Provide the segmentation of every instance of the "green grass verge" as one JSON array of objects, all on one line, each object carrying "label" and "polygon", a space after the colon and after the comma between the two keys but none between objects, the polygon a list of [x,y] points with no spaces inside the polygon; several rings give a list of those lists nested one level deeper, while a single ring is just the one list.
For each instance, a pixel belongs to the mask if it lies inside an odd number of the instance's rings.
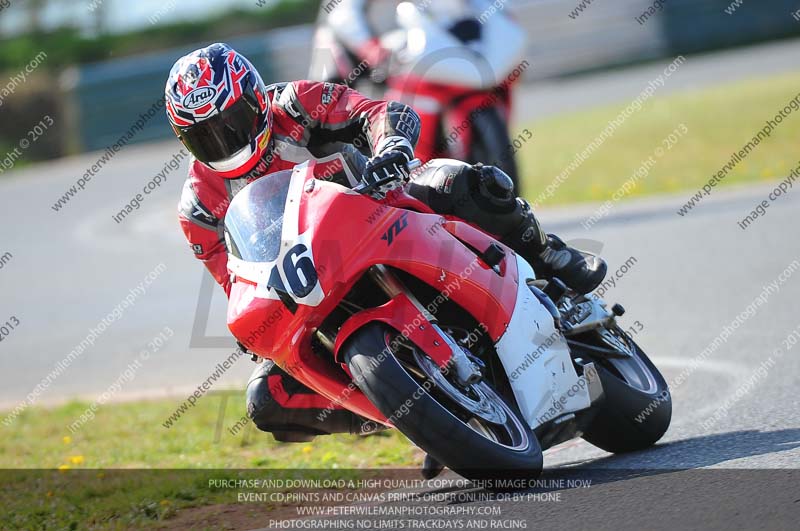
[{"label": "green grass verge", "polygon": [[[182,399],[166,399],[99,406],[94,419],[72,434],[67,428],[89,407],[89,403],[75,402],[52,408],[32,408],[25,411],[8,427],[0,427],[0,469],[62,468],[60,472],[8,471],[0,482],[0,502],[9,516],[1,527],[17,529],[68,528],[72,522],[79,528],[106,529],[142,528],[159,525],[182,508],[235,501],[229,491],[208,489],[208,477],[232,477],[226,470],[247,469],[242,475],[253,475],[252,469],[270,469],[269,477],[279,473],[271,470],[286,469],[288,474],[298,474],[291,469],[302,469],[313,475],[315,469],[342,470],[341,474],[351,474],[354,468],[418,466],[423,454],[397,432],[387,432],[367,437],[343,435],[317,437],[313,442],[296,444],[277,443],[270,435],[260,432],[249,422],[237,425],[244,414],[243,392],[211,393],[204,397],[168,430],[162,424],[180,403]],[[137,469],[173,469],[173,473],[118,473],[110,468]],[[205,469],[204,473],[193,475],[187,469]]]},{"label": "green grass verge", "polygon": [[[656,95],[618,127],[613,135],[576,169],[551,197],[540,203],[547,204],[608,200],[654,152],[665,138],[683,122],[689,131],[661,158],[655,157],[656,163],[631,192],[630,197],[677,191],[696,191],[729,161],[733,152],[739,150],[800,91],[800,74],[791,74],[736,83],[699,91],[674,94],[663,98]],[[549,118],[527,125],[535,136],[520,149],[519,157],[525,195],[532,201],[584,150],[630,102],[626,101],[619,104]],[[771,137],[761,143],[722,182],[720,186],[777,179],[787,176],[800,160],[795,145],[800,132],[800,111],[794,111],[773,132]]]}]

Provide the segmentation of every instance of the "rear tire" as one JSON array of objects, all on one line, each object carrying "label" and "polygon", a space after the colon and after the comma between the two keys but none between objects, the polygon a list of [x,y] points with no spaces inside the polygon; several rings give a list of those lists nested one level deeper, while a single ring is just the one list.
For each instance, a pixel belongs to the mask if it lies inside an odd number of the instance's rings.
[{"label": "rear tire", "polygon": [[[607,452],[618,453],[642,450],[652,446],[664,435],[670,425],[672,409],[671,396],[665,379],[643,351],[631,340],[637,360],[652,379],[652,389],[645,391],[627,382],[620,371],[616,370],[608,360],[596,360],[595,365],[603,387],[604,395],[602,402],[595,407],[597,414],[582,438]],[[626,360],[614,360],[614,363],[624,363]]]},{"label": "rear tire", "polygon": [[510,176],[514,184],[515,195],[521,196],[518,172],[515,155],[511,150],[511,142],[508,131],[508,126],[501,117],[497,108],[487,108],[476,113],[473,117],[473,124],[472,143],[468,162],[490,164],[496,166]]},{"label": "rear tire", "polygon": [[[344,358],[358,386],[379,410],[405,435],[418,446],[438,461],[468,479],[481,479],[502,477],[535,478],[541,473],[543,461],[542,450],[536,437],[523,420],[516,409],[503,402],[510,422],[516,419],[515,425],[519,428],[519,442],[513,447],[499,443],[476,431],[431,395],[427,390],[435,391],[434,387],[423,387],[401,364],[390,349],[391,339],[399,334],[385,323],[371,322],[355,332],[343,347]],[[452,410],[458,406],[447,404]]]}]

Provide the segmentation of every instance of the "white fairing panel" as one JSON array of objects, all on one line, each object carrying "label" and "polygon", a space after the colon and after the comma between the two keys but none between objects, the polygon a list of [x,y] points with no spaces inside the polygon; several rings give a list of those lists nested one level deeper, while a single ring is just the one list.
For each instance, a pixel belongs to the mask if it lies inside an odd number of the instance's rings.
[{"label": "white fairing panel", "polygon": [[563,414],[587,408],[592,404],[587,385],[582,385],[571,360],[567,343],[562,334],[555,327],[552,316],[531,291],[526,281],[535,277],[532,267],[523,259],[516,255],[519,274],[519,288],[516,305],[506,332],[496,344],[496,350],[507,374],[518,405],[524,418],[532,428]]},{"label": "white fairing panel", "polygon": [[519,65],[524,53],[525,37],[524,32],[513,20],[501,13],[489,17],[482,25],[482,39],[466,46],[434,20],[412,3],[404,2],[397,7],[397,22],[406,33],[405,49],[399,53],[400,62],[412,67],[414,75],[430,81],[476,89],[486,90],[502,84]]}]

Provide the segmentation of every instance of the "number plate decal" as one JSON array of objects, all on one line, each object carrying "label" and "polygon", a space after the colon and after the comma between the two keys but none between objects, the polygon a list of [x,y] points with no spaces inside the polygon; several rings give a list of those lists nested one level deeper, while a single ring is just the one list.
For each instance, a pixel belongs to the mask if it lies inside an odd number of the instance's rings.
[{"label": "number plate decal", "polygon": [[256,297],[280,300],[280,293],[286,294],[299,304],[310,306],[318,306],[324,298],[324,293],[320,284],[318,271],[315,265],[310,240],[310,231],[299,236],[293,242],[285,242],[278,260],[268,265],[270,269],[267,282],[259,284],[256,291]]}]

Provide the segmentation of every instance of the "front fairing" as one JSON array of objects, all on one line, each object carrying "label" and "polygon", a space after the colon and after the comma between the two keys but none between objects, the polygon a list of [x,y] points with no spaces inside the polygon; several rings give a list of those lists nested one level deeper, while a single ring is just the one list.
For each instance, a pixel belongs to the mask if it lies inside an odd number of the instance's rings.
[{"label": "front fairing", "polygon": [[[313,163],[295,167],[286,185],[286,173],[272,186],[276,194],[286,190],[282,214],[278,212],[278,199],[268,199],[260,190],[260,180],[250,184],[234,198],[226,218],[227,235],[232,251],[228,259],[233,282],[228,310],[228,325],[233,335],[258,355],[272,359],[303,383],[334,400],[348,382],[345,371],[332,370],[332,360],[311,351],[312,335],[372,265],[382,264],[405,271],[432,286],[463,307],[485,326],[492,338],[497,339],[506,331],[516,299],[516,264],[512,257],[496,271],[481,261],[473,250],[485,248],[494,239],[462,222],[447,221],[439,215],[412,211],[380,203],[337,184],[313,178]],[[414,206],[414,200],[407,197],[404,206]],[[260,209],[263,220],[251,214]]]}]

